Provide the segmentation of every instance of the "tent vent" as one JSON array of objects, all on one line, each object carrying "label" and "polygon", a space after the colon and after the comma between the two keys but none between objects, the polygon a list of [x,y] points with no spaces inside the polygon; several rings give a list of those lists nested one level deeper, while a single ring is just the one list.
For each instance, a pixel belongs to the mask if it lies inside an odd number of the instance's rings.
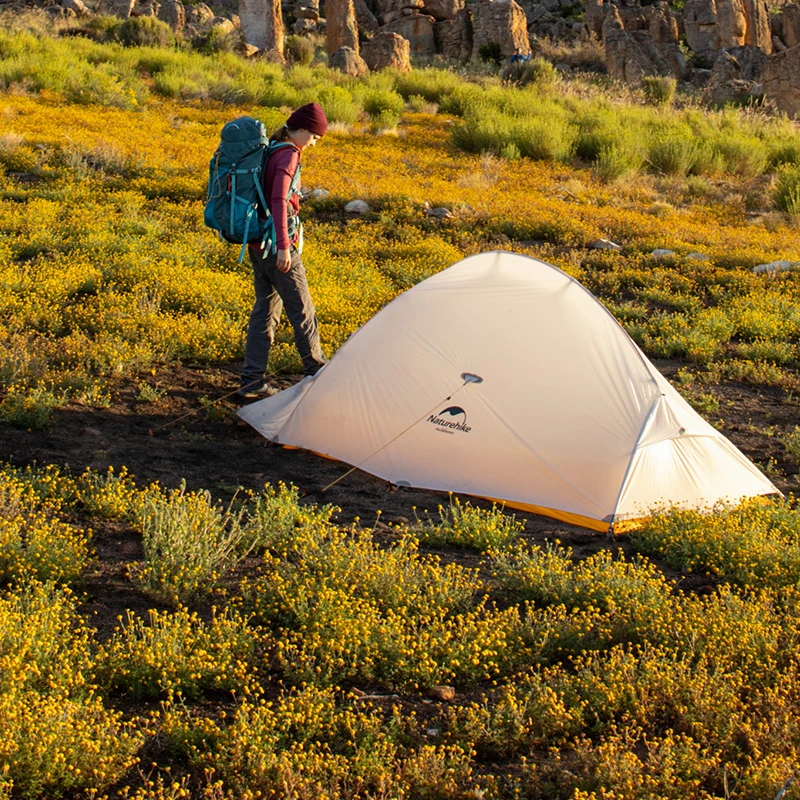
[{"label": "tent vent", "polygon": [[465,372],[461,374],[461,378],[467,383],[483,383],[483,378],[475,374]]}]

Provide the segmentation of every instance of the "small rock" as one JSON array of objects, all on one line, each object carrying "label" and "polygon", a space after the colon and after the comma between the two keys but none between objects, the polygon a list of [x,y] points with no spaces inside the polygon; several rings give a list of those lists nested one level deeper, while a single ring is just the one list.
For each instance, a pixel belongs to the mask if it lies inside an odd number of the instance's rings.
[{"label": "small rock", "polygon": [[452,218],[453,214],[447,208],[443,207],[436,207],[427,209],[427,215],[433,217],[440,219]]},{"label": "small rock", "polygon": [[454,687],[443,685],[438,685],[430,688],[428,695],[433,699],[449,702],[455,699],[456,693]]},{"label": "small rock", "polygon": [[430,738],[434,738],[438,736],[441,732],[439,728],[431,727],[426,728],[426,735]]},{"label": "small rock", "polygon": [[685,256],[687,260],[710,261],[710,257],[704,254],[699,253],[695,252],[696,253],[691,253]]},{"label": "small rock", "polygon": [[85,433],[89,435],[95,436],[99,436],[101,435],[101,431],[99,429],[91,427],[86,427],[85,429]]},{"label": "small rock", "polygon": [[370,212],[371,208],[367,202],[362,200],[353,200],[346,204],[343,210],[348,213],[359,214],[365,214]]},{"label": "small rock", "polygon": [[311,199],[323,199],[329,196],[330,192],[326,189],[322,188],[316,188],[311,191],[309,195]]},{"label": "small rock", "polygon": [[657,259],[665,258],[670,257],[675,255],[675,251],[667,249],[656,249],[651,252],[651,256]]},{"label": "small rock", "polygon": [[752,271],[757,274],[762,273],[773,273],[785,271],[793,269],[798,266],[798,262],[792,262],[785,260],[778,260],[768,263],[760,264],[752,268]]},{"label": "small rock", "polygon": [[622,246],[606,239],[598,239],[589,244],[589,249],[596,249],[617,251],[617,252],[622,250]]},{"label": "small rock", "polygon": [[403,516],[398,516],[394,518],[394,522],[397,524],[407,524],[409,523],[409,519],[407,517]]},{"label": "small rock", "polygon": [[258,47],[254,45],[245,42],[241,45],[240,52],[243,57],[248,59],[253,58],[258,55],[260,51]]}]

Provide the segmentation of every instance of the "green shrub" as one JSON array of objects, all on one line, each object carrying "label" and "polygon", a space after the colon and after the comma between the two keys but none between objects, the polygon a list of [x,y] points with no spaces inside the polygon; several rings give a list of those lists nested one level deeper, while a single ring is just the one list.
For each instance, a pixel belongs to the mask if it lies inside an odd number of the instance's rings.
[{"label": "green shrub", "polygon": [[644,160],[637,148],[626,142],[620,142],[602,147],[595,163],[595,169],[600,179],[607,182],[612,181],[641,169]]},{"label": "green shrub", "polygon": [[191,45],[194,50],[205,55],[211,55],[217,53],[234,53],[241,41],[241,34],[238,30],[227,31],[223,28],[219,26],[213,26],[209,30],[191,40]]},{"label": "green shrub", "polygon": [[661,106],[670,105],[674,97],[677,83],[675,79],[671,77],[655,76],[642,77],[642,87],[646,100],[653,104]]},{"label": "green shrub", "polygon": [[156,599],[175,605],[184,604],[215,587],[223,576],[237,565],[254,543],[241,524],[243,512],[222,508],[213,502],[207,492],[186,493],[185,486],[165,496],[150,495],[143,501],[139,516],[145,559],[144,565],[136,567],[133,572],[142,589]]},{"label": "green shrub", "polygon": [[558,74],[553,64],[541,57],[530,61],[519,61],[509,65],[503,72],[503,81],[520,87],[533,84],[540,87],[551,86],[556,82]]},{"label": "green shrub", "polygon": [[648,150],[647,161],[651,171],[666,175],[685,176],[689,171],[694,161],[695,151],[695,145],[689,134],[680,131],[668,131],[661,134],[657,134],[651,139]]},{"label": "green shrub", "polygon": [[88,32],[91,37],[99,42],[106,42],[119,40],[118,32],[123,21],[118,17],[111,15],[104,15],[100,14],[89,18],[84,24],[83,29]]},{"label": "green shrub", "polygon": [[428,68],[416,69],[409,72],[396,74],[394,80],[395,90],[408,100],[413,95],[421,96],[428,102],[441,103],[443,98],[457,89],[469,87],[475,85],[465,83],[463,79],[454,72],[449,70]]},{"label": "green shrub", "polygon": [[300,65],[309,66],[313,61],[315,53],[315,47],[312,41],[306,37],[295,35],[291,35],[285,38],[284,51],[288,65]]},{"label": "green shrub", "polygon": [[500,44],[496,42],[489,42],[479,47],[478,55],[480,60],[485,63],[492,63],[499,66],[503,59],[503,56]]},{"label": "green shrub", "polygon": [[564,119],[544,115],[538,119],[524,119],[511,126],[511,139],[518,147],[521,155],[536,159],[565,162],[574,156],[577,133],[577,128]]},{"label": "green shrub", "polygon": [[320,90],[317,96],[317,100],[324,110],[329,121],[347,124],[356,122],[362,110],[349,91],[339,86],[326,86]]},{"label": "green shrub", "polygon": [[174,33],[168,24],[155,17],[143,16],[139,17],[131,17],[120,24],[116,35],[122,44],[129,47],[149,46],[154,47],[168,47],[174,44],[175,40]]},{"label": "green shrub", "polygon": [[773,200],[779,210],[792,214],[800,214],[800,166],[789,165],[779,168],[777,180],[773,193]]},{"label": "green shrub", "polygon": [[373,89],[366,92],[363,99],[363,105],[364,109],[370,117],[374,119],[386,114],[399,118],[405,108],[405,104],[402,96],[395,92],[377,89]]},{"label": "green shrub", "polygon": [[448,507],[438,506],[439,521],[418,521],[413,531],[423,541],[430,544],[439,545],[449,544],[481,551],[502,548],[509,544],[524,529],[524,524],[505,514],[494,504],[489,511],[473,506],[468,502],[462,504],[458,498],[452,498]]},{"label": "green shrub", "polygon": [[462,84],[443,96],[440,102],[440,112],[464,117],[477,112],[486,105],[485,100],[485,93],[482,88],[474,84]]}]

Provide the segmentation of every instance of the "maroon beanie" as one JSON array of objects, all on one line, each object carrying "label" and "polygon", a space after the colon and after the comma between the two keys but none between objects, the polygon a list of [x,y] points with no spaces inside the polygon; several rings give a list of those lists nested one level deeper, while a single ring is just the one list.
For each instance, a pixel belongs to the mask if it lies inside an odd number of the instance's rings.
[{"label": "maroon beanie", "polygon": [[323,136],[327,130],[328,122],[323,109],[318,103],[312,102],[301,107],[294,111],[288,119],[286,125],[290,130],[305,129],[318,136]]}]

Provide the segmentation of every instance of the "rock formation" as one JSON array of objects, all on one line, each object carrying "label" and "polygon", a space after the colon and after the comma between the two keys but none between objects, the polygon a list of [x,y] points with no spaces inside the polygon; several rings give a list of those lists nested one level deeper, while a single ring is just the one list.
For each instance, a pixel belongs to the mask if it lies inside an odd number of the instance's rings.
[{"label": "rock formation", "polygon": [[794,117],[800,115],[800,43],[782,52],[769,56],[762,75],[762,85],[765,98],[780,110]]},{"label": "rock formation", "polygon": [[283,60],[284,44],[284,28],[280,0],[239,0],[239,13],[242,29],[246,43],[253,45],[266,52],[278,60]]},{"label": "rock formation", "polygon": [[186,23],[186,16],[184,7],[181,0],[162,0],[158,12],[158,18],[167,23],[173,30],[178,31],[183,29]]},{"label": "rock formation", "polygon": [[329,66],[351,76],[358,77],[367,73],[369,69],[363,58],[352,48],[347,47],[343,47],[329,56],[328,61]]},{"label": "rock formation", "polygon": [[794,3],[790,3],[783,6],[780,16],[782,24],[781,27],[781,32],[783,44],[788,48],[794,47],[800,43],[800,6]]},{"label": "rock formation", "polygon": [[299,34],[314,32],[318,29],[319,19],[319,4],[318,0],[296,0],[292,13],[295,19],[292,25],[292,33]]},{"label": "rock formation", "polygon": [[530,45],[525,14],[522,8],[513,0],[479,0],[470,8],[473,32],[473,60],[478,58],[481,46],[497,43],[503,56],[509,57],[518,50],[524,53],[530,52]]},{"label": "rock formation", "polygon": [[456,15],[454,19],[437,22],[434,27],[434,34],[437,51],[446,58],[461,61],[466,61],[470,59],[473,51],[473,40],[471,23],[466,9],[462,9]]},{"label": "rock formation", "polygon": [[706,91],[706,100],[710,105],[721,106],[732,103],[744,103],[751,96],[751,92],[754,87],[754,83],[743,78],[741,66],[735,57],[724,50],[717,58],[714,64]]},{"label": "rock formation", "polygon": [[434,35],[434,27],[435,21],[432,16],[415,11],[392,20],[381,27],[381,32],[396,33],[409,41],[411,53],[414,55],[429,56],[437,53]]},{"label": "rock formation", "polygon": [[354,0],[354,6],[358,28],[361,31],[370,34],[377,32],[380,26],[375,15],[368,5],[366,0]]},{"label": "rock formation", "polygon": [[410,44],[408,40],[396,33],[386,32],[377,33],[372,39],[365,41],[361,49],[361,54],[369,69],[373,71],[390,67],[396,69],[400,72],[406,72],[411,70],[410,57]]},{"label": "rock formation", "polygon": [[769,15],[766,0],[687,0],[683,13],[685,32],[689,46],[695,54],[707,57],[722,49],[747,45],[758,47],[768,54],[772,51],[772,36],[769,23]]},{"label": "rock formation", "polygon": [[353,0],[327,0],[325,7],[326,20],[327,26],[326,47],[329,58],[335,53],[343,48],[348,48],[359,54],[358,30]]},{"label": "rock formation", "polygon": [[665,56],[649,30],[643,29],[626,30],[619,12],[614,6],[606,17],[602,31],[607,69],[610,76],[617,80],[628,82],[637,83],[645,76],[675,76],[675,67]]},{"label": "rock formation", "polygon": [[612,5],[607,11],[601,34],[604,42],[606,64],[609,75],[618,80],[628,82],[639,82],[644,76],[671,76],[680,80],[686,75],[686,63],[678,45],[678,25],[666,2],[642,9],[621,9]]}]

